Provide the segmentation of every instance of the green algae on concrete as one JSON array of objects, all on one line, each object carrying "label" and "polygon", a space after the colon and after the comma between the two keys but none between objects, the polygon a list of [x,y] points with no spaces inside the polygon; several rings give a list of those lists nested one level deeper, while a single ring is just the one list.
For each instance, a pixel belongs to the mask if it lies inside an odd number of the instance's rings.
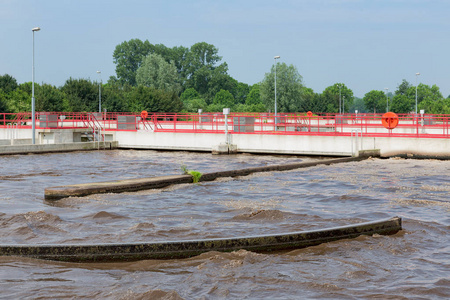
[{"label": "green algae on concrete", "polygon": [[268,235],[244,237],[211,239],[207,240],[196,240],[165,242],[83,245],[0,245],[0,256],[16,256],[51,260],[77,262],[96,262],[131,261],[149,259],[176,259],[187,258],[211,251],[231,252],[243,249],[254,252],[267,253],[275,251],[298,249],[343,239],[355,238],[361,235],[371,235],[378,234],[385,235],[394,234],[402,229],[401,218],[393,216],[393,218],[319,230],[297,232],[274,235]]}]

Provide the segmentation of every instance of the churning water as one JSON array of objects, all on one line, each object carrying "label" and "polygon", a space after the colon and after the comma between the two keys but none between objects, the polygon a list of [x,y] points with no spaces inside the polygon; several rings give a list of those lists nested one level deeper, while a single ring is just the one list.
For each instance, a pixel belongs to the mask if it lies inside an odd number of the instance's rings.
[{"label": "churning water", "polygon": [[0,257],[0,297],[9,299],[30,298],[185,299],[305,299],[309,298],[348,299],[372,298],[383,299],[446,299],[450,297],[450,242],[448,237],[450,205],[450,161],[389,159],[376,159],[280,172],[260,173],[245,177],[221,179],[211,182],[173,186],[165,189],[116,194],[107,194],[68,198],[53,202],[44,201],[44,188],[60,185],[179,174],[182,166],[204,172],[313,160],[305,157],[249,155],[219,156],[197,153],[118,150],[108,151],[6,156],[0,157],[0,243],[5,244],[53,244],[144,242],[243,236],[317,229],[396,216],[403,217],[403,230],[392,236],[363,236],[355,239],[338,241],[308,248],[272,254],[258,254],[243,250],[230,253],[209,252],[189,259],[171,260],[151,260],[121,263],[66,263],[14,257]]}]

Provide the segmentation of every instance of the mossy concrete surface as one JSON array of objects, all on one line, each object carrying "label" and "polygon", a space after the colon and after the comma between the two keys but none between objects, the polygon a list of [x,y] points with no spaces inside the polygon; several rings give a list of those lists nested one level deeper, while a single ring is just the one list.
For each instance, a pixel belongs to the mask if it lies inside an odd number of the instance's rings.
[{"label": "mossy concrete surface", "polygon": [[394,234],[402,229],[400,217],[393,218],[319,230],[288,233],[284,234],[229,238],[167,242],[111,244],[85,245],[0,245],[0,256],[17,256],[51,260],[77,262],[95,262],[128,261],[148,259],[176,259],[187,258],[211,251],[229,252],[243,249],[254,252],[267,253],[274,251],[290,250],[312,246],[343,239],[355,238],[361,235],[372,235],[376,234],[385,235]]}]

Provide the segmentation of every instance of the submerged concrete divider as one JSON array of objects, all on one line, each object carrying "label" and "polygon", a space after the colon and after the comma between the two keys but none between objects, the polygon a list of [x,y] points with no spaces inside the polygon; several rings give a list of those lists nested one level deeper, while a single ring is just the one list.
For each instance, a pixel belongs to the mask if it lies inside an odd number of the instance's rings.
[{"label": "submerged concrete divider", "polygon": [[57,200],[63,198],[76,196],[77,197],[85,196],[93,194],[106,193],[115,193],[137,191],[141,190],[161,188],[175,184],[190,183],[193,181],[191,175],[175,175],[171,176],[166,176],[146,178],[133,179],[112,181],[108,182],[84,183],[85,184],[70,185],[46,188],[45,191],[45,200]]},{"label": "submerged concrete divider", "polygon": [[59,144],[24,144],[0,146],[0,155],[7,155],[28,154],[32,153],[33,154],[54,153],[61,152],[86,151],[93,150],[110,150],[118,148],[118,141],[103,141],[101,142],[79,142]]},{"label": "submerged concrete divider", "polygon": [[187,258],[211,251],[229,252],[244,249],[249,251],[266,253],[276,251],[298,249],[343,239],[355,238],[361,235],[368,235],[379,234],[383,235],[394,234],[402,229],[400,217],[393,218],[319,230],[295,232],[283,234],[201,240],[177,241],[171,242],[137,243],[111,244],[83,245],[0,245],[0,256],[17,256],[51,260],[77,262],[91,262],[128,261],[148,259],[174,259]]},{"label": "submerged concrete divider", "polygon": [[[174,184],[193,183],[192,175],[173,175],[171,176],[166,176],[145,178],[122,180],[103,182],[89,183],[51,187],[45,189],[45,200],[56,200],[68,197],[78,197],[102,193],[114,193],[127,192],[167,187]],[[322,165],[326,165],[363,160],[368,157],[367,153],[356,157],[351,157],[332,159],[320,160],[312,162],[305,162],[248,168],[235,170],[221,171],[202,174],[200,181],[212,181],[218,178],[244,176],[259,172],[283,171]],[[373,151],[368,154],[374,155]]]}]

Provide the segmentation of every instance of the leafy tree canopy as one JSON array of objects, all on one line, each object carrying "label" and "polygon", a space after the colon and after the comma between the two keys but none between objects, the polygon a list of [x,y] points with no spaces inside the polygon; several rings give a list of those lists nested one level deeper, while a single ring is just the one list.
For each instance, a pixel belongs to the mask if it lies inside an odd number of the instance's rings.
[{"label": "leafy tree canopy", "polygon": [[144,58],[149,54],[153,47],[148,41],[143,42],[138,39],[132,39],[132,40],[124,42],[116,46],[113,55],[113,60],[116,65],[116,72],[118,80],[123,84],[136,85],[136,73],[140,66]]},{"label": "leafy tree canopy", "polygon": [[181,86],[178,81],[178,74],[175,66],[173,62],[170,63],[166,62],[162,56],[158,54],[148,54],[137,71],[136,78],[137,84],[146,86],[170,92],[174,92],[178,94],[181,89]]},{"label": "leafy tree canopy", "polygon": [[347,112],[349,107],[353,104],[353,91],[346,86],[345,84],[341,83],[335,83],[335,84],[326,88],[322,94],[322,100],[327,106],[327,112],[331,112],[338,113],[340,108],[342,112]]},{"label": "leafy tree canopy", "polygon": [[15,78],[8,74],[5,74],[0,76],[0,88],[6,94],[11,92],[18,88],[18,86],[17,82]]},{"label": "leafy tree canopy", "polygon": [[302,77],[298,72],[295,66],[277,62],[277,64],[272,66],[271,72],[266,74],[260,86],[261,99],[265,106],[271,109],[275,107],[275,71],[276,69],[277,81],[277,112],[295,112],[303,110],[302,103],[303,98],[302,95]]},{"label": "leafy tree canopy", "polygon": [[379,112],[386,111],[387,102],[386,104],[386,102],[387,98],[384,92],[382,91],[373,90],[367,93],[366,93],[363,99],[365,107],[369,109],[371,112],[375,113]]}]

